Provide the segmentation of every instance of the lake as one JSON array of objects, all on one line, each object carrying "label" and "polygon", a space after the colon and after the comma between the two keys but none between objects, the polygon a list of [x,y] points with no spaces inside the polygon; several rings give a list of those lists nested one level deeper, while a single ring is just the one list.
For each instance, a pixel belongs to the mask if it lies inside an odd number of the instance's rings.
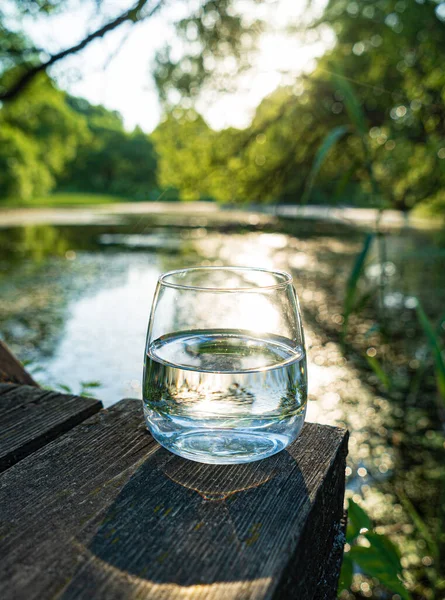
[{"label": "lake", "polygon": [[[379,301],[383,303],[384,336],[375,319],[379,293],[373,294],[382,267],[378,263],[378,242],[374,240],[359,287],[361,295],[370,290],[369,301],[362,313],[351,317],[346,350],[341,346],[342,308],[346,282],[366,235],[362,230],[345,222],[310,218],[286,218],[236,211],[169,212],[146,215],[104,214],[76,224],[33,224],[0,228],[0,273],[2,293],[0,300],[0,335],[42,385],[80,392],[87,383],[97,382],[97,387],[88,388],[108,406],[124,397],[141,397],[141,381],[145,339],[150,307],[158,276],[167,270],[194,265],[228,265],[286,269],[292,273],[303,311],[309,362],[309,397],[308,420],[348,427],[351,433],[347,475],[350,494],[360,494],[382,531],[391,532],[404,546],[407,568],[423,569],[425,553],[408,511],[399,498],[400,485],[431,527],[437,522],[437,510],[444,455],[443,434],[438,417],[434,377],[428,369],[428,348],[416,318],[417,297],[434,323],[443,317],[445,238],[441,230],[427,231],[398,227],[386,236],[384,263],[385,287]],[[367,356],[379,359],[391,377],[392,387],[385,386],[367,362]]]}]

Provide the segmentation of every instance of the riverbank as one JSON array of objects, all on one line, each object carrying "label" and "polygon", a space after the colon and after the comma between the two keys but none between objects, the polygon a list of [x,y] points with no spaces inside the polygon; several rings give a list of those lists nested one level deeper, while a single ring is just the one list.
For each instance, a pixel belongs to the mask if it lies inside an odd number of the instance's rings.
[{"label": "riverbank", "polygon": [[[271,222],[277,218],[322,221],[334,224],[353,225],[362,228],[372,227],[376,222],[378,215],[377,209],[345,207],[282,205],[251,205],[246,207],[226,206],[210,202],[114,202],[116,203],[93,204],[74,206],[34,207],[21,207],[15,208],[6,206],[0,208],[0,228],[39,224],[58,225],[76,225],[111,224],[116,216],[131,215],[139,216],[164,215],[174,217],[179,221],[185,216],[210,216],[214,221],[238,220],[240,224],[254,224]],[[419,229],[439,229],[443,227],[443,220],[436,218],[421,218],[396,210],[384,210],[380,218],[380,228],[384,230],[408,228]]]}]

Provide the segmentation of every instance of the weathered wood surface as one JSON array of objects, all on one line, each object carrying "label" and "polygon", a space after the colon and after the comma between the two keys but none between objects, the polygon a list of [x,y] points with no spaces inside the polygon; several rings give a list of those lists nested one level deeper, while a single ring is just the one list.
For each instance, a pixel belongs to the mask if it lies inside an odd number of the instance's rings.
[{"label": "weathered wood surface", "polygon": [[102,408],[101,402],[94,399],[62,394],[24,385],[0,384],[0,473],[6,469],[67,431],[94,414]]},{"label": "weathered wood surface", "polygon": [[336,591],[338,587],[339,577],[343,560],[343,555],[346,538],[347,515],[345,511],[344,516],[339,525],[332,549],[329,558],[325,564],[321,575],[317,584],[313,600],[332,600],[337,597]]},{"label": "weathered wood surface", "polygon": [[318,583],[325,575],[325,568],[338,537],[343,508],[344,477],[347,432],[336,428],[306,424],[300,437],[288,450],[266,460],[245,465],[217,466],[192,463],[170,454],[156,443],[144,427],[139,401],[126,400],[99,413],[5,472],[0,478],[0,585],[3,600],[85,599],[240,600],[271,598],[309,600],[315,598]]},{"label": "weathered wood surface", "polygon": [[20,362],[15,357],[8,348],[4,342],[0,341],[0,383],[16,383],[35,386],[35,387],[39,387],[28,372],[24,368]]}]

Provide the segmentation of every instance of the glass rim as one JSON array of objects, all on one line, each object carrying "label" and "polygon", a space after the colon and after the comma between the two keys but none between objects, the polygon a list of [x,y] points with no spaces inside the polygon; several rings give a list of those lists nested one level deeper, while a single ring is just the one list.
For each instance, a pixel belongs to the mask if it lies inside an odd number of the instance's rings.
[{"label": "glass rim", "polygon": [[[266,291],[284,288],[292,284],[293,280],[292,275],[283,270],[254,267],[224,266],[196,266],[172,270],[161,274],[158,278],[158,284],[167,287],[180,290],[195,291],[220,292],[220,293],[253,292]],[[277,278],[282,278],[282,280],[270,285],[254,285],[243,287],[217,287],[189,285],[167,281],[167,278],[173,276],[184,273],[190,273],[200,271],[233,271],[265,273]]]}]

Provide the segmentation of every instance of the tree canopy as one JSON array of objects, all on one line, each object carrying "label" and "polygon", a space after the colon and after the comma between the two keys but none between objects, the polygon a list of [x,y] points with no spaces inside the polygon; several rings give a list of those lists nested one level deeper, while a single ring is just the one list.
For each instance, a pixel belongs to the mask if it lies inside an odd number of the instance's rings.
[{"label": "tree canopy", "polygon": [[148,135],[138,129],[132,132],[125,131],[120,115],[101,106],[93,106],[85,100],[71,97],[57,88],[45,74],[35,79],[26,92],[20,95],[14,102],[6,103],[0,111],[0,199],[12,198],[25,200],[35,196],[43,195],[55,189],[72,191],[106,193],[120,195],[135,199],[149,199],[158,195],[156,170],[157,162],[153,145]]},{"label": "tree canopy", "polygon": [[[353,118],[348,109],[342,82],[346,82],[361,109],[364,131],[380,193],[378,202],[406,210],[423,201],[438,198],[445,186],[445,70],[441,67],[445,60],[445,5],[434,1],[408,2],[397,0],[369,0],[365,3],[330,0],[321,18],[312,24],[312,28],[329,25],[336,34],[336,44],[319,61],[314,71],[308,76],[301,76],[294,85],[279,89],[261,103],[249,128],[243,131],[228,130],[211,135],[209,161],[196,161],[195,189],[220,199],[233,201],[286,200],[300,201],[318,148],[329,133],[341,125],[351,128],[331,151],[320,172],[315,197],[318,202],[362,203],[378,200],[370,198],[370,185],[362,141],[351,126]],[[193,157],[193,145],[202,142],[202,134],[196,130],[195,135],[188,135],[186,145],[174,151]],[[159,143],[160,165],[171,161],[172,145]],[[190,162],[178,161],[188,173],[183,177],[189,181]],[[164,184],[174,184],[164,169]],[[177,186],[181,175],[175,168],[174,181]]]},{"label": "tree canopy", "polygon": [[[120,115],[62,93],[45,73],[51,60],[58,62],[80,49],[74,46],[52,56],[33,46],[31,41],[9,27],[0,8],[0,96],[4,97],[0,115],[0,196],[28,197],[54,188],[120,194],[135,198],[148,198],[169,190],[166,196],[186,199],[213,198],[222,202],[302,201],[391,206],[406,210],[420,203],[445,204],[445,53],[445,1],[369,0],[365,2],[329,0],[324,10],[304,31],[290,23],[286,35],[320,35],[327,27],[336,35],[334,45],[319,59],[313,71],[276,90],[259,105],[248,129],[211,130],[194,104],[204,89],[229,90],[236,84],[236,72],[248,67],[257,39],[267,24],[257,17],[253,0],[242,9],[232,0],[203,0],[190,5],[188,14],[177,21],[176,30],[183,53],[173,53],[171,41],[157,53],[153,74],[164,109],[164,118],[150,137],[141,131],[125,132]],[[116,27],[148,18],[164,4],[139,0],[119,15],[109,14],[101,0],[96,5],[104,13],[97,28],[76,46],[87,45]],[[11,1],[19,13],[53,13],[67,8],[61,0]],[[308,181],[313,179],[313,165],[324,143],[326,156],[317,169],[316,183],[308,195]]]}]

